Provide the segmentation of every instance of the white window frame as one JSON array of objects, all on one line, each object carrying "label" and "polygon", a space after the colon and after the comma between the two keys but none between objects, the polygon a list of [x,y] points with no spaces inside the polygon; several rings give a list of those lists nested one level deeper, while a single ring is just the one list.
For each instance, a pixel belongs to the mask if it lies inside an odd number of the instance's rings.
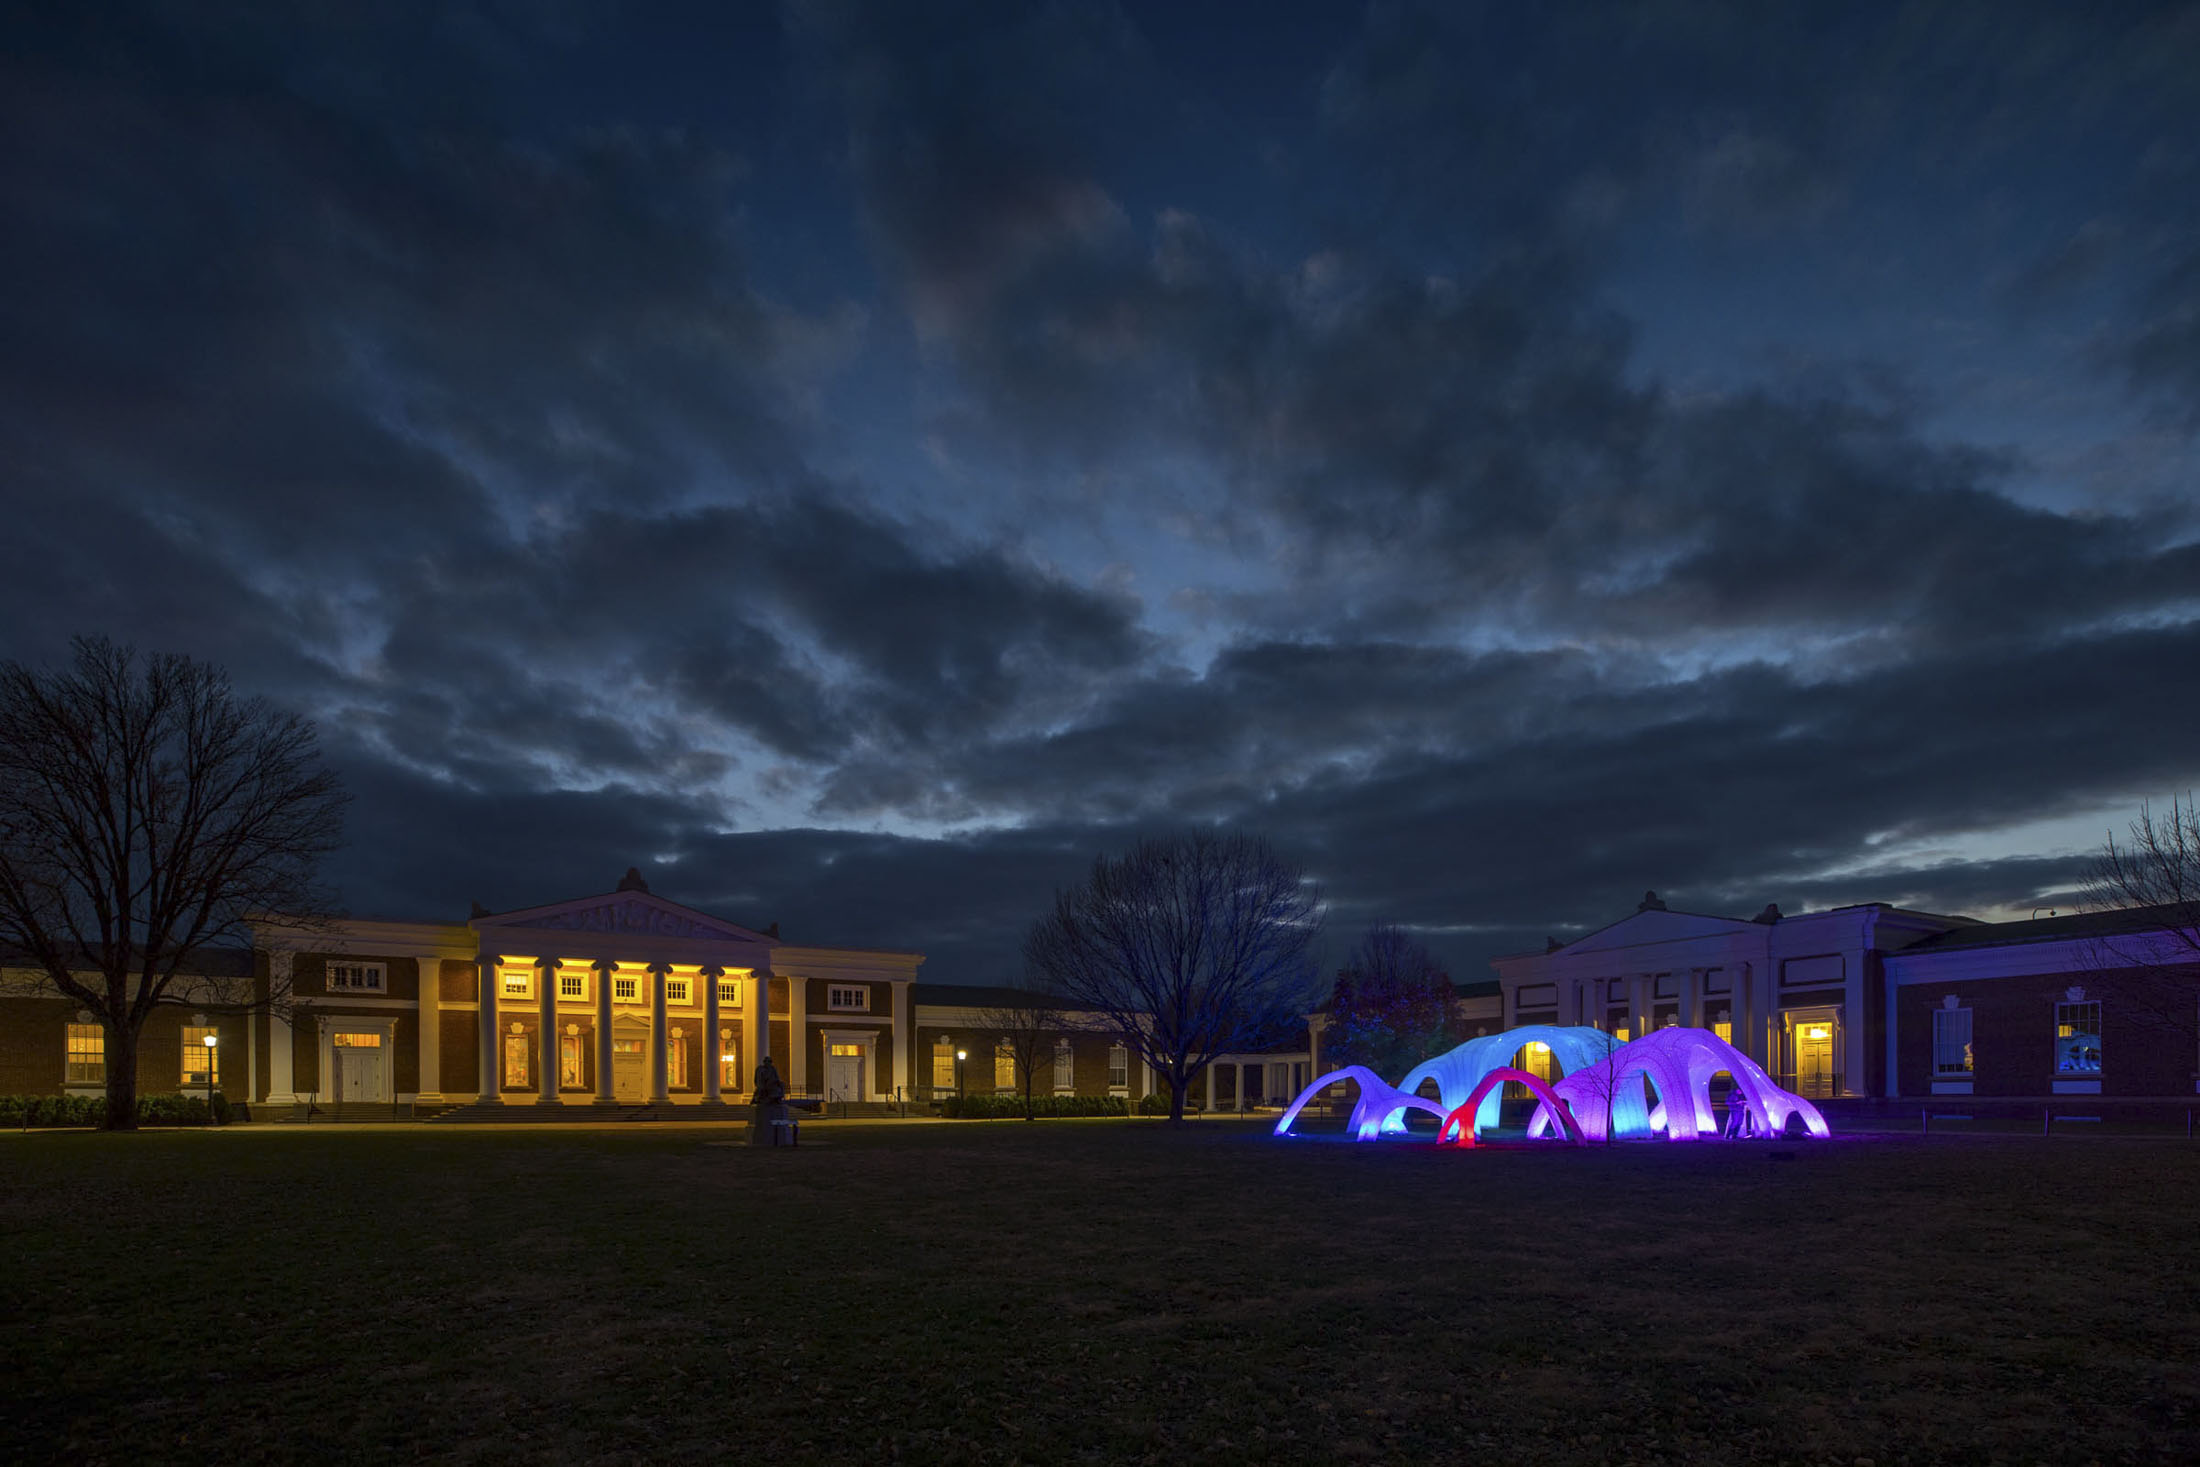
[{"label": "white window frame", "polygon": [[1053,1074],[1053,1088],[1056,1094],[1065,1094],[1074,1092],[1075,1077],[1074,1048],[1069,1038],[1058,1038],[1055,1043]]},{"label": "white window frame", "polygon": [[612,978],[614,999],[619,1002],[630,1003],[640,1003],[640,974],[615,971]]},{"label": "white window frame", "polygon": [[531,966],[506,966],[499,969],[499,999],[529,999],[534,997],[535,969]]},{"label": "white window frame", "polygon": [[[1933,1009],[1933,1077],[1938,1078],[1971,1078],[1974,1073],[1973,1035],[1974,1029],[1973,1010],[1968,1007]],[[1952,1062],[1946,1057],[1951,1050],[1959,1051],[1960,1061]]]},{"label": "white window frame", "polygon": [[220,1071],[220,1044],[209,1046],[204,1043],[204,1036],[212,1032],[219,1039],[218,1026],[211,1024],[185,1024],[181,1031],[182,1065],[180,1086],[186,1090],[206,1088],[210,1082],[206,1066],[193,1064],[194,1059],[207,1061],[213,1068],[211,1084],[218,1089],[221,1084]]},{"label": "white window frame", "polygon": [[[1128,1094],[1130,1074],[1130,1052],[1127,1045],[1117,1044],[1112,1046],[1109,1053],[1108,1088],[1110,1094]],[[1119,1081],[1118,1074],[1122,1077]]]},{"label": "white window frame", "polygon": [[666,999],[668,1006],[691,1006],[693,991],[693,979],[684,975],[667,975],[665,979]]},{"label": "white window frame", "polygon": [[730,976],[721,976],[717,980],[720,1008],[741,1008],[741,984],[738,977]]},{"label": "white window frame", "polygon": [[827,1008],[829,1012],[850,1012],[867,1013],[871,1011],[871,989],[864,985],[828,985],[827,996]]},{"label": "white window frame", "polygon": [[328,993],[349,992],[382,994],[387,992],[387,964],[381,961],[363,962],[339,962],[331,961],[325,964],[325,985]]},{"label": "white window frame", "polygon": [[[102,1087],[106,1084],[105,1029],[100,1023],[71,1020],[64,1027],[64,1085]],[[75,1030],[89,1030],[91,1039],[97,1046],[97,1076],[84,1076],[72,1073],[79,1064],[88,1065],[93,1062],[76,1060]]]},{"label": "white window frame", "polygon": [[[2098,1080],[2105,1072],[2105,1043],[2102,1030],[2104,1019],[2101,1002],[2097,999],[2082,998],[2056,1002],[2054,1010],[2055,1047],[2051,1060],[2053,1078],[2061,1080]],[[2080,1032],[2089,1032],[2096,1042],[2097,1061],[2092,1068],[2063,1069],[2061,1062],[2066,1039],[2062,1032],[2067,1022],[2073,1028],[2073,1038]],[[2092,1022],[2090,1029],[2081,1031],[2076,1023],[2089,1009]]]}]

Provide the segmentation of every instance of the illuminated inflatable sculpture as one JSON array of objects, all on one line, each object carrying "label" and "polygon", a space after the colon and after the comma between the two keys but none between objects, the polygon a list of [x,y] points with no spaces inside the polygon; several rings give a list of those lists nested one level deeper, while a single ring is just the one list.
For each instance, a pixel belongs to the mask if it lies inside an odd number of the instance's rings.
[{"label": "illuminated inflatable sculpture", "polygon": [[[1472,1039],[1412,1069],[1397,1087],[1410,1095],[1431,1079],[1437,1084],[1444,1114],[1451,1112],[1495,1069],[1512,1064],[1514,1056],[1532,1043],[1547,1046],[1562,1074],[1570,1075],[1602,1060],[1612,1049],[1612,1037],[1590,1026],[1525,1025],[1499,1034]],[[1493,1128],[1498,1124],[1502,1097],[1500,1090],[1491,1086],[1482,1100],[1474,1123],[1477,1130]],[[1646,1133],[1648,1125],[1647,1109],[1638,1119]],[[1629,1117],[1622,1105],[1623,1128]]]},{"label": "illuminated inflatable sculpture", "polygon": [[[1830,1134],[1823,1116],[1810,1102],[1779,1087],[1759,1065],[1707,1029],[1668,1027],[1622,1044],[1595,1028],[1530,1025],[1469,1041],[1411,1070],[1395,1088],[1364,1066],[1348,1066],[1322,1076],[1306,1087],[1278,1121],[1274,1133],[1284,1136],[1305,1105],[1330,1085],[1351,1080],[1360,1090],[1346,1129],[1358,1141],[1406,1133],[1405,1113],[1416,1108],[1438,1117],[1439,1140],[1473,1146],[1476,1133],[1498,1125],[1503,1083],[1523,1084],[1539,1102],[1528,1123],[1529,1139],[1559,1134],[1569,1141],[1646,1138],[1660,1133],[1673,1142],[1720,1134],[1720,1122],[1708,1090],[1713,1077],[1723,1072],[1733,1080],[1727,1104],[1747,1107],[1752,1135],[1777,1137],[1798,1116],[1809,1134],[1822,1139]],[[1548,1047],[1565,1076],[1553,1085],[1511,1065],[1511,1058],[1532,1043]],[[1441,1100],[1435,1103],[1414,1092],[1433,1080]]]},{"label": "illuminated inflatable sculpture", "polygon": [[1445,1113],[1438,1104],[1393,1088],[1364,1066],[1348,1066],[1321,1076],[1305,1089],[1280,1118],[1274,1133],[1283,1136],[1302,1108],[1324,1088],[1347,1080],[1359,1084],[1359,1096],[1347,1124],[1348,1133],[1358,1140],[1372,1140],[1383,1134],[1401,1134],[1405,1132],[1404,1112],[1409,1109],[1421,1109],[1441,1119]]},{"label": "illuminated inflatable sculpture", "polygon": [[[1647,1136],[1662,1131],[1670,1141],[1690,1141],[1719,1134],[1720,1126],[1709,1095],[1710,1080],[1721,1071],[1732,1077],[1729,1106],[1738,1100],[1747,1106],[1754,1135],[1783,1135],[1790,1116],[1800,1116],[1808,1134],[1822,1139],[1830,1134],[1822,1114],[1808,1101],[1779,1087],[1759,1065],[1708,1030],[1669,1026],[1622,1045],[1577,1071],[1572,1070],[1551,1089],[1567,1104],[1572,1118],[1590,1138]],[[1533,1139],[1552,1129],[1551,1107],[1546,1102],[1531,1118],[1527,1134]],[[1645,1103],[1645,1079],[1659,1098],[1654,1110]]]}]

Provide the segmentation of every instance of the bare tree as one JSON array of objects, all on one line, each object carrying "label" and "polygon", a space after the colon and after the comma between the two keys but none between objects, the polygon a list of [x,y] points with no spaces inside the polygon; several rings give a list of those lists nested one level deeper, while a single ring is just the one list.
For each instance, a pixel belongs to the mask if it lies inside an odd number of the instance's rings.
[{"label": "bare tree", "polygon": [[1056,1045],[1067,1030],[1067,1018],[1058,999],[1039,988],[1016,989],[1014,999],[977,1011],[977,1024],[994,1036],[998,1051],[1010,1053],[1016,1069],[1027,1121],[1035,1119],[1034,1085],[1042,1057],[1051,1067]]},{"label": "bare tree", "polygon": [[2200,1041],[2200,897],[2200,807],[2189,792],[2162,814],[2145,802],[2122,842],[2111,832],[2093,863],[2082,892],[2081,909],[2091,919],[2086,938],[2093,969],[2119,979],[2118,992],[2142,1018],[2158,1029]]},{"label": "bare tree", "polygon": [[1170,1090],[1170,1123],[1182,1125],[1185,1094],[1217,1055],[1252,1046],[1304,1012],[1313,979],[1311,957],[1321,918],[1321,896],[1302,874],[1256,836],[1200,834],[1140,841],[1122,857],[1099,857],[1085,883],[1057,893],[1054,911],[1033,925],[1024,945],[1028,971],[1071,1006],[1094,1015],[1161,1075]]},{"label": "bare tree", "polygon": [[79,638],[68,670],[43,671],[12,662],[0,664],[0,941],[24,954],[44,990],[67,997],[95,1014],[105,1030],[107,1129],[135,1126],[139,1037],[149,1014],[162,1004],[246,1013],[283,997],[206,979],[191,968],[209,950],[247,940],[250,918],[278,914],[291,926],[310,925],[327,904],[315,877],[320,859],[337,845],[345,797],[334,774],[321,766],[312,724],[256,699],[239,699],[221,670],[182,656],[139,656],[102,638]]},{"label": "bare tree", "polygon": [[1335,1065],[1362,1064],[1380,1074],[1397,1075],[1462,1042],[1467,1037],[1451,981],[1424,944],[1396,925],[1380,924],[1369,928],[1338,975],[1328,1003],[1324,1049]]}]

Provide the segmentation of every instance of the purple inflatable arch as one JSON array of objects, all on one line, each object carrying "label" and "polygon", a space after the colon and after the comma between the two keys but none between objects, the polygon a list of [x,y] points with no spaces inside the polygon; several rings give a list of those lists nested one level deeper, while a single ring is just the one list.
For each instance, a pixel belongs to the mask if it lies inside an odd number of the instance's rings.
[{"label": "purple inflatable arch", "polygon": [[1284,1136],[1303,1107],[1326,1086],[1350,1079],[1359,1085],[1359,1096],[1348,1122],[1348,1131],[1356,1140],[1372,1140],[1383,1134],[1400,1134],[1405,1130],[1403,1115],[1407,1109],[1421,1109],[1441,1120],[1445,1113],[1439,1104],[1395,1089],[1365,1066],[1352,1065],[1327,1073],[1306,1087],[1278,1121],[1273,1134]]},{"label": "purple inflatable arch", "polygon": [[[1729,1043],[1704,1029],[1667,1027],[1620,1046],[1595,1066],[1569,1074],[1551,1089],[1566,1103],[1581,1128],[1591,1139],[1603,1139],[1609,1127],[1612,1098],[1639,1097],[1645,1079],[1656,1090],[1659,1102],[1649,1120],[1672,1141],[1690,1141],[1719,1134],[1720,1126],[1708,1092],[1711,1078],[1722,1070],[1732,1076],[1736,1094],[1748,1108],[1758,1136],[1782,1135],[1791,1116],[1800,1116],[1809,1135],[1825,1139],[1830,1133],[1822,1114],[1810,1102],[1777,1086],[1763,1069]],[[1555,1109],[1548,1101],[1531,1116],[1528,1135],[1535,1138],[1550,1130]]]}]

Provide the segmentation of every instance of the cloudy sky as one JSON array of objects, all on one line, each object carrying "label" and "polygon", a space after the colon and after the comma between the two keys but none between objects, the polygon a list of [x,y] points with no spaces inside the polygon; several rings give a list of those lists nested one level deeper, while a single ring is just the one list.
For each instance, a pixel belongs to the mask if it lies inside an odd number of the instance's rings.
[{"label": "cloudy sky", "polygon": [[311,22],[209,4],[10,8],[0,67],[0,656],[51,661],[85,631],[202,657],[315,720],[355,799],[336,879],[355,914],[448,919],[607,889],[631,863],[663,894],[801,939],[922,949],[941,981],[1000,981],[1052,888],[1139,833],[1213,822],[1266,834],[1324,883],[1337,936],[1378,918],[1412,926],[1466,978],[1489,956],[1616,918],[1653,886],[1675,907],[1745,915],[1878,899],[1992,917],[2056,903],[2109,826],[2200,779],[2200,8],[2048,5],[611,5],[313,6]]}]

